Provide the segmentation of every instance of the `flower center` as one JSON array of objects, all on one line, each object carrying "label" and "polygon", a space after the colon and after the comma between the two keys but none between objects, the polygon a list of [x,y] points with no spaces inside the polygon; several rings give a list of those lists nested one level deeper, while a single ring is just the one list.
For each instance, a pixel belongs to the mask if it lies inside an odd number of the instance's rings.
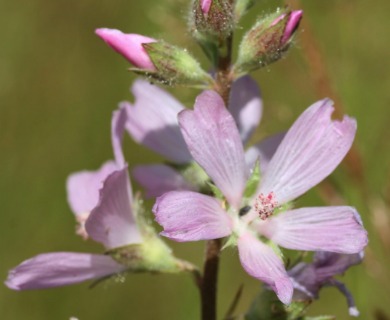
[{"label": "flower center", "polygon": [[270,216],[273,214],[275,208],[278,207],[278,203],[273,192],[271,192],[267,195],[262,194],[264,193],[260,193],[255,200],[254,207],[254,209],[258,215],[259,215],[260,219],[265,220]]}]

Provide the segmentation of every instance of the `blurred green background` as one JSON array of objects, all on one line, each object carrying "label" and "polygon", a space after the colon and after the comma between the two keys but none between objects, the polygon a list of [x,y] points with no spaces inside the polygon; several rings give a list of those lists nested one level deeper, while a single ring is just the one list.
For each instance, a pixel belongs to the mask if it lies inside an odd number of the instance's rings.
[{"label": "blurred green background", "polygon": [[[75,220],[66,202],[65,180],[70,173],[84,169],[95,169],[112,156],[110,140],[110,118],[119,101],[131,99],[128,89],[135,77],[125,70],[130,66],[93,34],[96,27],[118,28],[126,32],[139,33],[167,40],[190,49],[200,57],[202,53],[190,40],[186,27],[189,0],[98,1],[86,0],[60,0],[8,1],[2,0],[0,14],[1,45],[0,56],[0,200],[1,206],[0,277],[5,280],[8,270],[28,258],[40,253],[57,251],[102,252],[102,247],[90,241],[85,242],[75,235]],[[297,35],[295,45],[285,59],[254,74],[262,88],[264,103],[264,115],[257,139],[286,129],[307,106],[326,95],[334,99],[341,111],[358,118],[358,130],[354,154],[325,182],[299,200],[297,205],[336,203],[357,206],[371,237],[364,264],[351,269],[343,280],[354,294],[362,319],[390,319],[390,217],[389,212],[390,190],[390,126],[390,66],[389,23],[390,2],[386,0],[368,1],[358,0],[290,1],[292,7],[304,9],[304,21]],[[197,290],[188,275],[141,275],[128,275],[124,284],[107,283],[90,290],[86,284],[40,291],[14,292],[3,286],[0,290],[0,319],[69,319],[72,315],[80,319],[199,319],[199,302]],[[238,311],[244,311],[259,288],[259,282],[244,274],[234,250],[226,250],[222,255],[219,289],[219,312],[222,317],[240,284],[244,283],[244,291]],[[321,300],[313,303],[310,314],[336,314],[338,319],[348,319],[344,297],[332,288],[321,291]],[[126,138],[125,149],[130,166],[157,160],[153,153]],[[202,259],[203,243],[172,244],[177,255],[200,265]],[[236,40],[254,21],[259,14],[284,5],[283,1],[262,0],[243,21]],[[197,92],[193,90],[172,89],[186,106],[191,106]],[[210,68],[202,57],[205,68]]]}]

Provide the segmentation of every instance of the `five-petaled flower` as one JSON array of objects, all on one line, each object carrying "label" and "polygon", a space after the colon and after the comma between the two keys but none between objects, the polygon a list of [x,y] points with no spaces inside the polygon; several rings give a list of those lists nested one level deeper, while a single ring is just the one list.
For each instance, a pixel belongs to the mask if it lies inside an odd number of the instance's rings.
[{"label": "five-petaled flower", "polygon": [[126,121],[126,111],[123,107],[113,113],[112,128],[112,142],[114,150],[115,160],[104,164],[99,171],[91,172],[81,172],[72,175],[68,181],[69,202],[77,216],[83,212],[84,221],[79,230],[83,235],[103,244],[106,250],[106,254],[98,254],[67,252],[60,252],[41,254],[25,261],[10,271],[6,284],[10,289],[19,290],[38,289],[68,285],[91,279],[104,277],[127,271],[178,272],[190,267],[189,265],[173,257],[169,248],[156,236],[147,223],[143,224],[143,219],[137,215],[127,168],[124,159],[121,147],[121,143]]},{"label": "five-petaled flower", "polygon": [[[240,135],[233,117],[226,109],[220,96],[212,91],[206,91],[196,99],[194,110],[183,110],[178,117],[182,133],[192,157],[202,167],[222,193],[225,200],[190,191],[171,191],[158,198],[153,209],[158,223],[165,229],[161,234],[176,241],[190,241],[216,239],[230,236],[228,243],[238,245],[240,260],[245,270],[252,276],[263,281],[273,289],[283,303],[290,303],[293,292],[293,285],[278,254],[269,246],[259,239],[261,235],[276,244],[289,249],[336,252],[353,254],[361,251],[367,243],[367,235],[356,210],[350,206],[304,208],[275,213],[272,207],[276,203],[280,207],[292,201],[317,184],[330,174],[342,160],[352,145],[356,129],[356,121],[346,116],[342,121],[332,121],[331,116],[333,109],[331,100],[326,99],[315,103],[300,116],[284,137],[262,176],[254,196],[244,196],[249,174]],[[265,202],[256,203],[256,197],[261,194],[268,199],[272,194],[272,205]],[[265,220],[260,219],[259,213],[266,211]]]}]

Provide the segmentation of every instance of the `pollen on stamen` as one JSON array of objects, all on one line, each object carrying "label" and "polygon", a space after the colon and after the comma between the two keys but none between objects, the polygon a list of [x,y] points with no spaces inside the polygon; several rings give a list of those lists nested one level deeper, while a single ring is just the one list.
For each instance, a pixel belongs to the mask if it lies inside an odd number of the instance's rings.
[{"label": "pollen on stamen", "polygon": [[258,215],[259,215],[260,219],[265,220],[270,216],[273,214],[275,208],[279,206],[275,198],[275,196],[273,192],[271,192],[267,195],[262,194],[264,193],[260,193],[257,197],[255,201],[254,208]]}]

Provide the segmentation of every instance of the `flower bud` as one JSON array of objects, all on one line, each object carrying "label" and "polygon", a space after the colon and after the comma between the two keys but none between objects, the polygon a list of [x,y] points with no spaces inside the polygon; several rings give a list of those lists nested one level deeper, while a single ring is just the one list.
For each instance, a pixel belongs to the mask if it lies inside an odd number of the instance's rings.
[{"label": "flower bud", "polygon": [[156,71],[152,72],[146,70],[132,69],[136,72],[152,78],[164,84],[170,85],[177,84],[193,86],[199,86],[203,87],[213,82],[212,77],[200,67],[199,63],[190,55],[186,49],[179,48],[163,41],[158,41],[151,43],[144,43],[143,47],[152,61]]},{"label": "flower bud", "polygon": [[274,14],[257,22],[252,29],[247,32],[240,45],[238,59],[234,67],[235,78],[259,68],[267,65],[281,58],[284,52],[286,52],[289,47],[292,38],[298,26],[302,16],[302,11],[291,11],[278,16]]},{"label": "flower bud", "polygon": [[142,44],[156,42],[155,39],[136,34],[125,34],[118,30],[114,29],[101,28],[96,30],[95,33],[107,43],[111,47],[136,67],[142,69],[153,71],[156,71],[155,67],[148,54],[143,47]]},{"label": "flower bud", "polygon": [[195,0],[193,4],[192,13],[192,17],[190,21],[190,27],[192,32],[197,39],[200,37],[215,37],[220,40],[225,39],[230,35],[234,25],[233,12],[233,6],[230,0]]},{"label": "flower bud", "polygon": [[211,82],[212,78],[202,69],[197,61],[184,49],[178,48],[162,41],[136,34],[125,34],[118,30],[112,29],[98,29],[94,32],[101,38],[111,47],[125,58],[136,67],[130,70],[158,81],[165,84],[180,84],[201,86]]}]

